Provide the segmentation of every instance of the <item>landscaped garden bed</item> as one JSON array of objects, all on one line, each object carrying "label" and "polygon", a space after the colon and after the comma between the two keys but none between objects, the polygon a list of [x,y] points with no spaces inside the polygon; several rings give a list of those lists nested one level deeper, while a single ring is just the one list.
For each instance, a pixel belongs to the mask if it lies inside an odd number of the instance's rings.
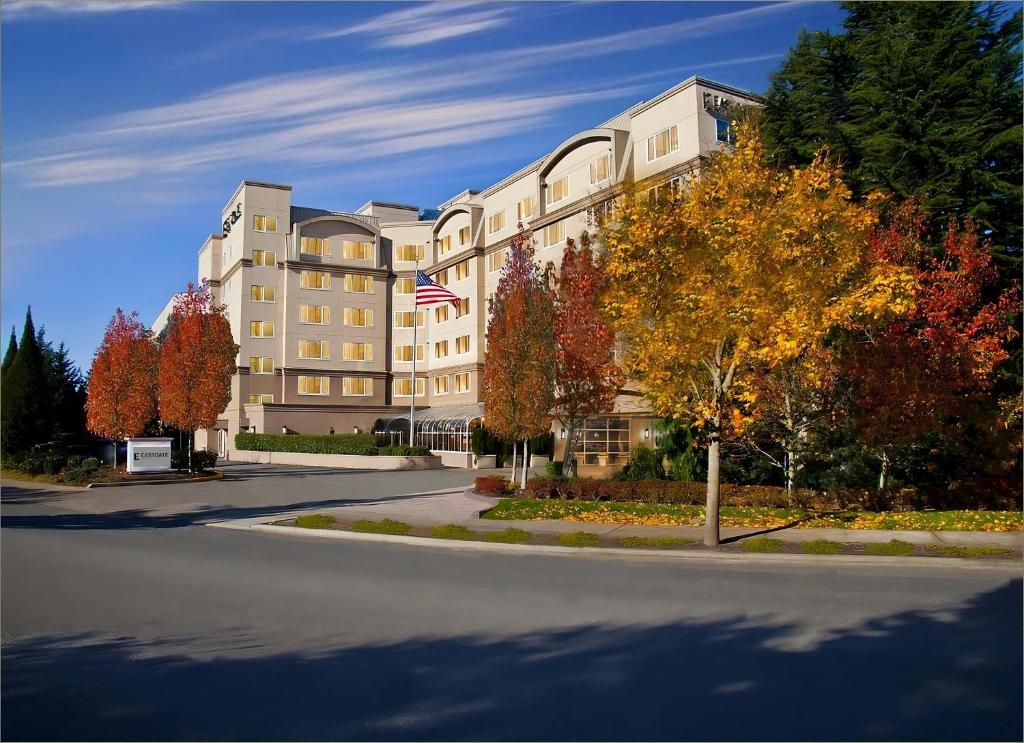
[{"label": "landscaped garden bed", "polygon": [[[1019,511],[978,511],[974,510],[877,512],[859,511],[817,511],[800,508],[780,508],[745,506],[721,506],[720,525],[724,527],[772,528],[790,525],[797,528],[818,528],[945,531],[1021,531],[1024,526],[1024,515]],[[501,498],[496,506],[481,516],[487,520],[560,520],[578,522],[662,526],[701,526],[704,522],[704,506],[693,505],[592,501],[541,500],[528,498]]]},{"label": "landscaped garden bed", "polygon": [[[276,522],[272,525],[297,527],[315,530],[333,530],[408,536],[431,539],[574,547],[620,548],[624,550],[643,549],[703,551],[709,549],[697,540],[669,535],[622,536],[597,534],[584,530],[560,533],[532,532],[518,527],[499,530],[475,530],[463,525],[451,524],[420,527],[391,519],[346,521],[327,514],[309,514]],[[999,559],[1020,559],[1021,553],[1017,550],[993,546],[916,545],[898,540],[868,544],[856,544],[822,540],[795,542],[763,537],[755,537],[741,541],[723,544],[713,551],[731,553],[762,553],[832,555],[928,556]]]},{"label": "landscaped garden bed", "polygon": [[60,452],[30,453],[6,457],[0,474],[3,478],[42,483],[83,487],[94,484],[144,483],[158,481],[184,481],[210,478],[217,458],[216,452],[200,450],[193,452],[193,465],[199,471],[192,473],[187,472],[187,453],[182,451],[172,452],[172,463],[177,470],[169,472],[130,473],[122,466],[117,468],[101,464],[97,458],[74,455],[69,456]]}]

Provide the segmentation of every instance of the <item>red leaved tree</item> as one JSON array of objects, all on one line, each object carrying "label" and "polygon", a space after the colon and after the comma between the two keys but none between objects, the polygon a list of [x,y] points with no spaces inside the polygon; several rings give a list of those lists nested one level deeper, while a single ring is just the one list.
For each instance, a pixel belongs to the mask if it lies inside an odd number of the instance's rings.
[{"label": "red leaved tree", "polygon": [[1018,332],[1006,319],[1018,304],[1019,287],[997,292],[997,270],[987,246],[980,241],[972,223],[950,224],[941,252],[935,256],[924,239],[924,218],[913,203],[897,208],[888,224],[871,238],[871,259],[913,267],[919,287],[916,303],[908,315],[867,336],[843,354],[843,375],[849,380],[854,398],[854,422],[861,440],[882,459],[879,490],[885,490],[894,448],[911,443],[955,420],[974,414],[994,383],[996,367],[1008,357],[1005,345]]},{"label": "red leaved tree", "polygon": [[114,465],[117,466],[117,441],[141,434],[148,422],[155,417],[157,406],[157,371],[158,351],[149,333],[139,320],[137,311],[126,316],[119,307],[108,324],[102,341],[95,355],[89,376],[86,410],[87,414],[87,428],[93,433],[114,440]]},{"label": "red leaved tree", "polygon": [[169,321],[166,334],[160,346],[159,381],[159,411],[161,420],[189,433],[189,470],[193,471],[192,456],[195,430],[212,426],[230,401],[232,376],[235,372],[238,347],[234,342],[224,306],[215,304],[207,286],[203,284],[197,290],[190,282],[185,293],[178,296]]},{"label": "red leaved tree", "polygon": [[[521,222],[510,244],[507,260],[490,308],[482,391],[487,428],[504,439],[523,443],[525,452],[527,439],[549,431],[553,396],[553,381],[555,361],[552,304],[543,274],[534,259],[532,243]],[[526,474],[525,459],[521,482],[525,486]]]},{"label": "red leaved tree", "polygon": [[571,238],[567,242],[558,275],[553,277],[551,291],[554,313],[555,365],[555,395],[553,413],[566,430],[563,471],[568,476],[573,470],[575,449],[587,418],[610,411],[617,393],[625,379],[614,359],[614,333],[600,311],[600,298],[606,287],[605,275],[595,261],[588,233],[581,234],[579,249]]}]

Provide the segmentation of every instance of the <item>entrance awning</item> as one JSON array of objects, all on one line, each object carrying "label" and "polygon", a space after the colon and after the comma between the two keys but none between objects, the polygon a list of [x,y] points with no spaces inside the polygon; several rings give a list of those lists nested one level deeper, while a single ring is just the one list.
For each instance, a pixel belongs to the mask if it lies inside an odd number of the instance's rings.
[{"label": "entrance awning", "polygon": [[[471,431],[482,423],[483,413],[483,405],[479,403],[462,405],[435,406],[415,413],[415,445],[425,445],[432,451],[469,452]],[[408,416],[377,420],[372,433],[391,437],[396,442],[406,443],[408,439],[409,420]]]}]

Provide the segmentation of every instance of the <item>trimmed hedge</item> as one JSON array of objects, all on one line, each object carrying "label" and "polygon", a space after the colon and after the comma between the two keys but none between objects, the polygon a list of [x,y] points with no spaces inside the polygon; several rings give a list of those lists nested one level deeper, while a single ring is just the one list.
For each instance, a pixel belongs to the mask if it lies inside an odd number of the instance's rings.
[{"label": "trimmed hedge", "polygon": [[377,455],[379,450],[375,438],[372,434],[304,435],[293,435],[240,433],[235,436],[235,447],[240,450],[303,453],[357,455],[371,456]]},{"label": "trimmed hedge", "polygon": [[[911,489],[882,493],[872,490],[839,490],[825,493],[801,488],[790,492],[779,486],[722,484],[720,494],[722,505],[822,510],[915,511],[929,509],[1020,510],[1020,500],[998,492],[973,490],[930,492]],[[528,481],[522,498],[653,503],[684,505],[704,505],[706,501],[706,483],[665,480],[614,481],[584,478],[568,479],[534,478]]]}]

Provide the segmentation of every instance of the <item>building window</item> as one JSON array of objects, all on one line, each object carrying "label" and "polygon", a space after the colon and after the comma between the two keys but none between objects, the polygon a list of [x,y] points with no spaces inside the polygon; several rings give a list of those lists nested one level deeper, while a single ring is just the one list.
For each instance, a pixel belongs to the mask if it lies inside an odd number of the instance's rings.
[{"label": "building window", "polygon": [[253,250],[252,253],[253,266],[272,266],[276,264],[276,251]]},{"label": "building window", "polygon": [[729,144],[734,144],[734,137],[730,120],[716,119],[716,135],[717,141]]},{"label": "building window", "polygon": [[261,232],[277,232],[277,220],[276,216],[254,215],[253,227],[254,231]]},{"label": "building window", "polygon": [[470,274],[470,262],[468,259],[458,263],[454,266],[455,278],[456,281],[468,278]]},{"label": "building window", "polygon": [[600,183],[608,179],[610,166],[610,156],[606,154],[590,164],[590,181],[591,185]]},{"label": "building window", "polygon": [[304,236],[300,238],[300,255],[325,256],[330,256],[330,246],[328,238],[308,237]]},{"label": "building window", "polygon": [[373,276],[358,274],[346,274],[344,280],[344,291],[352,293],[373,293]]},{"label": "building window", "polygon": [[265,338],[274,336],[274,325],[272,321],[250,321],[250,336],[254,338]]},{"label": "building window", "polygon": [[445,376],[434,377],[434,395],[444,395],[448,394],[449,384],[449,378],[446,374]]},{"label": "building window", "polygon": [[[411,396],[412,390],[412,380],[408,378],[398,378],[393,380],[393,396],[406,397]],[[416,395],[418,397],[425,395],[425,380],[422,376],[415,379]]]},{"label": "building window", "polygon": [[567,175],[560,179],[551,183],[547,184],[545,195],[545,201],[547,205],[552,205],[565,199],[568,195],[568,190],[569,180]]},{"label": "building window", "polygon": [[415,288],[415,279],[410,277],[411,278],[397,278],[394,287],[394,293],[397,295],[410,295],[414,294]]},{"label": "building window", "polygon": [[597,227],[601,227],[610,222],[614,221],[615,199],[609,199],[587,208],[587,220],[589,224]]},{"label": "building window", "polygon": [[300,323],[305,324],[316,324],[325,325],[330,324],[331,320],[330,310],[329,306],[306,305],[300,305]]},{"label": "building window", "polygon": [[459,229],[458,235],[460,247],[469,243],[470,239],[470,227],[466,226]]},{"label": "building window", "polygon": [[[409,328],[413,327],[413,311],[396,311],[394,314],[394,326],[397,328]],[[425,312],[422,309],[415,312],[416,318],[416,327],[424,327]]]},{"label": "building window", "polygon": [[456,319],[466,316],[470,314],[470,299],[467,297],[461,298],[458,307],[456,307],[455,314]]},{"label": "building window", "polygon": [[488,272],[491,273],[499,271],[504,267],[507,251],[503,249],[488,255],[487,260]]},{"label": "building window", "polygon": [[425,253],[425,249],[423,245],[415,244],[400,244],[393,247],[394,260],[397,262],[413,262],[417,260],[423,260]]},{"label": "building window", "polygon": [[559,244],[565,240],[565,222],[563,220],[544,227],[544,247],[550,247]]},{"label": "building window", "polygon": [[370,343],[363,343],[345,342],[343,345],[343,360],[348,361],[373,361],[373,345]]},{"label": "building window", "polygon": [[275,299],[274,286],[255,285],[251,285],[251,297],[252,301],[263,302],[274,302]]},{"label": "building window", "polygon": [[249,369],[251,374],[274,374],[274,363],[272,357],[262,357],[254,356],[249,358]]},{"label": "building window", "polygon": [[342,258],[350,260],[366,260],[371,258],[373,252],[374,242],[342,240]]},{"label": "building window", "polygon": [[470,372],[464,372],[453,375],[454,379],[454,393],[464,393],[470,391]]},{"label": "building window", "polygon": [[662,199],[671,199],[678,195],[681,189],[682,180],[678,176],[667,182],[651,188],[647,192],[648,200],[652,202]]},{"label": "building window", "polygon": [[517,220],[522,221],[533,217],[536,211],[537,201],[536,196],[531,195],[521,200],[517,203]]},{"label": "building window", "polygon": [[299,358],[304,359],[317,359],[326,360],[330,358],[329,349],[329,342],[325,341],[311,340],[299,340]]},{"label": "building window", "polygon": [[[396,345],[394,348],[394,361],[399,362],[411,362],[413,359],[413,346],[410,344],[406,345]],[[416,344],[416,361],[423,361],[425,357],[425,344]]]},{"label": "building window", "polygon": [[456,338],[455,341],[455,350],[456,354],[461,354],[468,353],[470,349],[470,335],[464,335]]},{"label": "building window", "polygon": [[450,234],[438,240],[438,254],[443,255],[450,251],[452,247],[452,239]]},{"label": "building window", "polygon": [[435,342],[434,355],[435,358],[443,358],[448,356],[448,342],[449,341],[445,340]]},{"label": "building window", "polygon": [[373,396],[373,379],[366,377],[344,377],[342,381],[343,382],[342,393],[343,396]]},{"label": "building window", "polygon": [[433,276],[435,282],[442,286],[446,286],[449,282],[449,274],[448,269],[444,269]]},{"label": "building window", "polygon": [[445,323],[448,319],[448,309],[449,305],[447,303],[437,307],[435,307],[435,323]]},{"label": "building window", "polygon": [[298,394],[303,395],[329,395],[330,389],[330,378],[326,376],[307,376],[301,375],[297,377]]},{"label": "building window", "polygon": [[331,287],[331,275],[325,272],[311,271],[300,271],[300,288],[323,290],[329,290]]},{"label": "building window", "polygon": [[660,158],[678,150],[678,126],[674,125],[662,131],[647,139],[647,159],[649,162]]},{"label": "building window", "polygon": [[594,465],[600,464],[602,459],[606,458],[608,465],[623,464],[629,460],[630,445],[629,440],[629,420],[624,418],[599,417],[585,421],[581,442],[577,444],[576,451],[580,456],[583,464]]},{"label": "building window", "polygon": [[488,217],[488,234],[493,234],[502,230],[505,228],[505,210],[502,210]]},{"label": "building window", "polygon": [[248,398],[249,404],[272,404],[274,400],[274,394],[250,394]]},{"label": "building window", "polygon": [[357,308],[343,308],[343,324],[347,326],[356,327],[373,327],[373,309]]}]

